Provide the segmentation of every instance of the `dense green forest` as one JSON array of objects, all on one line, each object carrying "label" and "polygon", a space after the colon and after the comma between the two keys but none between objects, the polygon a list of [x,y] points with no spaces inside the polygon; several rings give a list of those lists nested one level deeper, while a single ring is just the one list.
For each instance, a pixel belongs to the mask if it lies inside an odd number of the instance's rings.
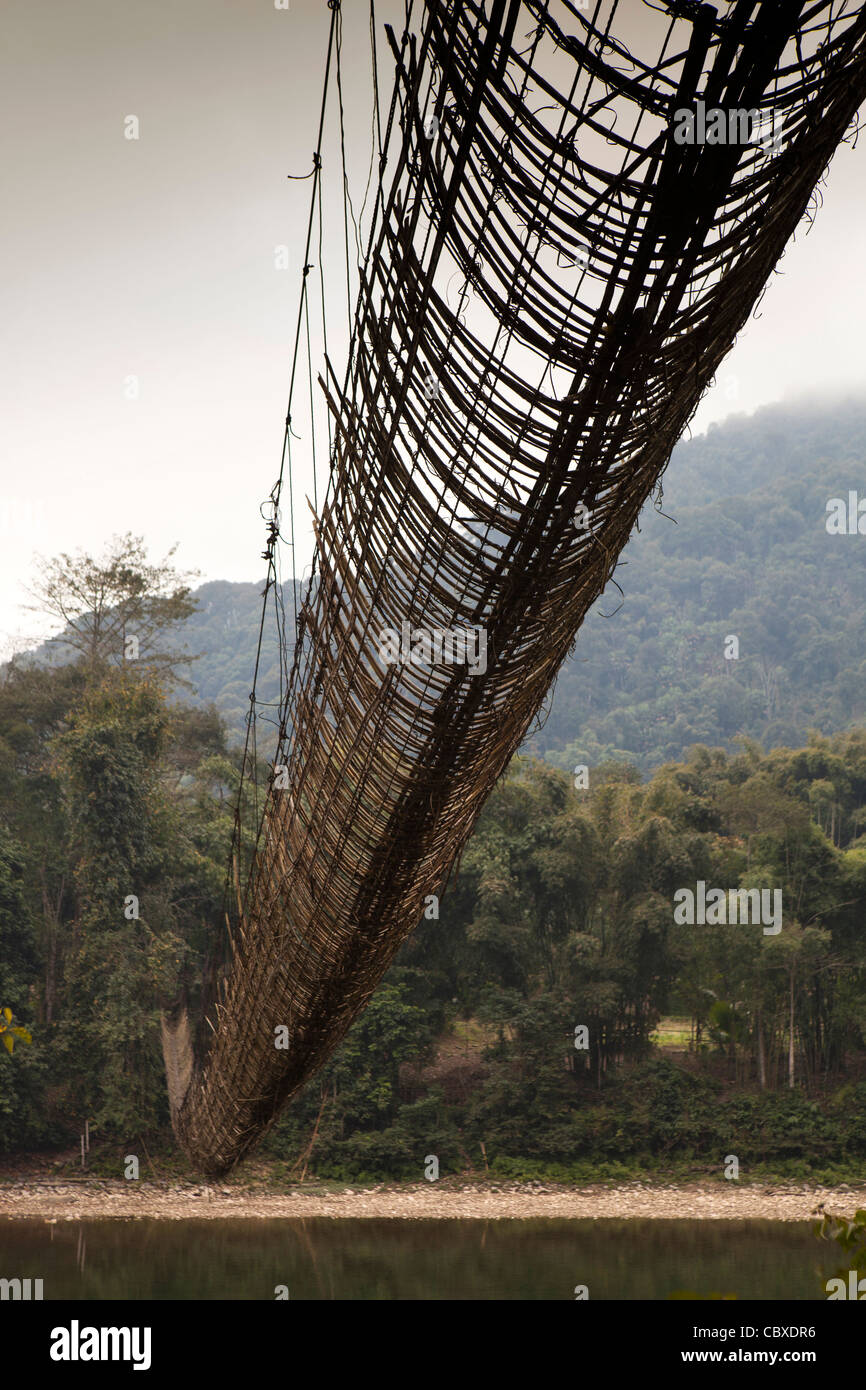
[{"label": "dense green forest", "polygon": [[[826,504],[857,490],[866,499],[866,404],[848,402],[832,410],[769,408],[725,424],[677,447],[666,474],[660,513],[648,506],[614,574],[621,593],[612,582],[582,627],[572,659],[562,668],[535,746],[540,754],[563,769],[613,756],[631,761],[645,771],[677,758],[695,741],[729,748],[738,733],[757,739],[766,748],[804,744],[811,727],[828,734],[866,720],[866,541],[862,534],[830,534]],[[725,658],[727,637],[738,638],[738,658]]]},{"label": "dense green forest", "polygon": [[[827,533],[825,503],[856,488],[866,450],[866,409],[852,406],[824,416],[770,410],[682,446],[671,465],[662,506],[679,524],[651,511],[616,574],[627,596],[615,618],[605,597],[562,674],[535,751],[516,759],[491,796],[446,895],[422,921],[336,1055],[283,1114],[264,1148],[288,1172],[345,1178],[420,1177],[431,1154],[442,1170],[582,1178],[693,1164],[718,1173],[731,1153],[750,1171],[849,1174],[866,1158],[866,715],[862,708],[862,537]],[[60,557],[42,583],[47,606],[90,592],[62,650],[13,661],[0,676],[0,1006],[24,1032],[0,1049],[0,1153],[69,1146],[88,1120],[97,1153],[116,1166],[125,1152],[172,1153],[160,1044],[159,1015],[183,990],[194,1006],[219,927],[240,755],[231,734],[247,711],[259,600],[257,586],[210,584],[194,591],[168,566],[149,566],[137,541],[124,537],[104,561]],[[759,923],[684,925],[674,921],[675,894],[697,886],[782,891],[782,930],[769,934]],[[267,650],[261,670],[278,690],[277,652]],[[726,635],[740,635],[739,661],[721,656]],[[130,632],[145,634],[130,660]]]}]

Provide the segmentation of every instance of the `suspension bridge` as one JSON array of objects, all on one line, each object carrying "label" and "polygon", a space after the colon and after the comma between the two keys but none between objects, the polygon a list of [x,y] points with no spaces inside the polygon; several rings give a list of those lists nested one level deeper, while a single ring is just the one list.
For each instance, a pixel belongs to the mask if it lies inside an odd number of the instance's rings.
[{"label": "suspension bridge", "polygon": [[[246,742],[248,836],[238,816],[225,923],[198,1019],[181,1004],[162,1019],[173,1128],[193,1164],[211,1175],[226,1172],[252,1148],[344,1037],[432,897],[442,895],[487,797],[530,728],[590,606],[606,585],[646,501],[661,505],[662,472],[714,374],[753,311],[792,234],[816,209],[816,188],[866,97],[866,9],[842,0],[670,0],[406,0],[403,32],[379,23],[371,3],[375,192],[343,375],[325,355],[318,376],[330,424],[327,494],[314,498],[315,561],[297,603],[268,785],[258,786],[255,719]],[[294,539],[290,425],[303,332],[309,323],[311,248],[323,177],[321,142],[327,95],[336,82],[342,119],[340,3],[332,0],[284,449],[268,534],[266,599],[277,591],[277,555],[286,484]]]}]

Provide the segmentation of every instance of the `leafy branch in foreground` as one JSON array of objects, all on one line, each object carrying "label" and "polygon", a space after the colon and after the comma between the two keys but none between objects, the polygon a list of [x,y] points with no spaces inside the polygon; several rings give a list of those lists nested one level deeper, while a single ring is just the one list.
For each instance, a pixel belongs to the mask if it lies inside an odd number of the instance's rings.
[{"label": "leafy branch in foreground", "polygon": [[32,1037],[30,1033],[25,1027],[13,1024],[13,1013],[10,1008],[6,1007],[0,1010],[0,1037],[7,1051],[12,1055],[15,1037],[29,1045],[32,1041]]}]

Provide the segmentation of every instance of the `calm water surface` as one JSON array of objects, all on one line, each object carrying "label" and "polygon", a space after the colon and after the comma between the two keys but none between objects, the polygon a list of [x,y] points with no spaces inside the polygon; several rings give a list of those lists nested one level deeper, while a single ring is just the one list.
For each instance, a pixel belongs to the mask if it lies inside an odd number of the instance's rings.
[{"label": "calm water surface", "polygon": [[586,1284],[591,1299],[666,1299],[675,1292],[736,1294],[739,1299],[826,1299],[823,1284],[840,1262],[838,1247],[815,1240],[809,1224],[762,1221],[618,1220],[387,1220],[311,1218],[306,1219],[58,1222],[0,1220],[0,1277],[43,1278],[45,1299],[273,1299],[276,1285],[288,1285],[290,1299],[436,1300],[573,1299],[575,1285]]}]

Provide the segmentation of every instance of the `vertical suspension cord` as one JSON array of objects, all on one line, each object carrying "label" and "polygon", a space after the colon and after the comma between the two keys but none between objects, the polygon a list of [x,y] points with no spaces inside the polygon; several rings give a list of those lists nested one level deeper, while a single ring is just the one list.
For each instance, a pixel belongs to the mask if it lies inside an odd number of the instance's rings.
[{"label": "vertical suspension cord", "polygon": [[349,189],[346,162],[344,110],[342,83],[342,15],[339,7],[336,12],[338,16],[336,42],[336,78],[339,112],[340,141],[343,188],[343,213],[345,248],[346,292],[347,314],[347,332],[351,335],[353,321],[350,265],[348,217]]},{"label": "vertical suspension cord", "polygon": [[[339,11],[339,0],[329,0],[331,18],[316,145],[311,173],[302,177],[313,179],[305,246],[301,288],[295,334],[279,473],[269,499],[272,510],[268,525],[268,540],[262,556],[268,564],[258,633],[252,687],[235,809],[233,837],[227,865],[223,905],[231,901],[230,889],[236,864],[239,876],[243,834],[241,819],[245,784],[252,764],[254,828],[256,846],[260,835],[264,812],[259,815],[257,774],[256,692],[260,667],[268,596],[277,583],[276,549],[280,531],[280,502],[287,461],[289,466],[289,496],[290,544],[293,566],[293,591],[292,595],[295,643],[298,639],[298,610],[295,568],[295,539],[293,486],[291,474],[291,413],[303,319],[307,302],[307,280],[310,268],[309,257],[317,199],[321,200],[322,145],[328,93]],[[284,615],[278,598],[278,638],[280,646],[281,686],[285,644]],[[281,736],[284,704],[281,688],[280,732]],[[244,905],[237,903],[241,915]]]}]

